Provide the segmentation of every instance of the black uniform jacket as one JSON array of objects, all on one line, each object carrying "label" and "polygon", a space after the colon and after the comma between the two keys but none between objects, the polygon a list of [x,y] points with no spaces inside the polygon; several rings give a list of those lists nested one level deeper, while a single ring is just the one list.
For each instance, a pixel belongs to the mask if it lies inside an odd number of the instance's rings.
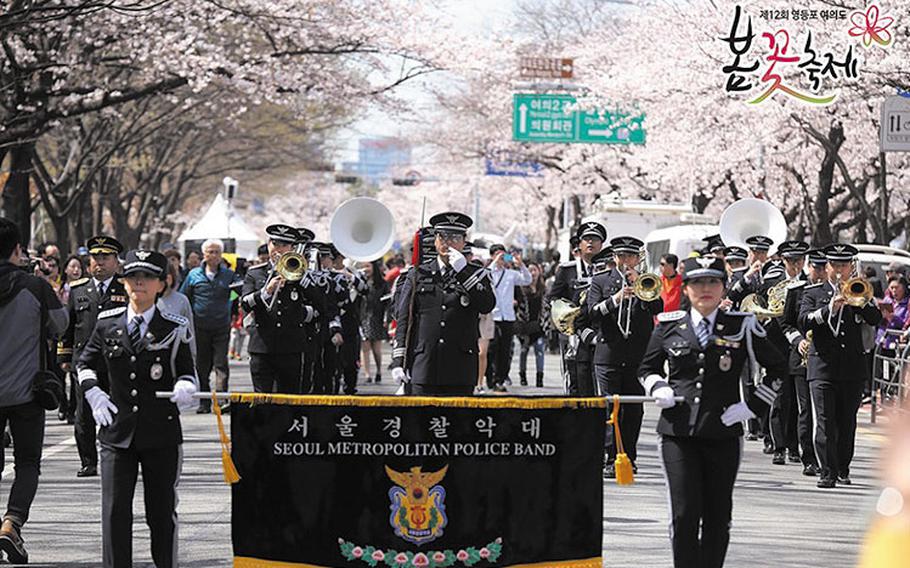
[{"label": "black uniform jacket", "polygon": [[829,306],[831,298],[838,292],[830,281],[806,287],[801,300],[798,321],[799,328],[805,333],[811,330],[813,334],[809,355],[808,381],[819,379],[851,381],[856,380],[864,380],[868,375],[868,367],[864,355],[866,348],[863,344],[863,325],[876,326],[882,319],[881,312],[873,301],[860,308],[844,305],[840,314],[836,313],[832,314]]},{"label": "black uniform jacket", "polygon": [[[741,436],[743,432],[741,424],[726,426],[721,422],[721,416],[727,407],[743,400],[757,416],[768,409],[774,400],[782,378],[787,374],[786,358],[768,340],[763,329],[752,314],[718,311],[712,332],[704,349],[700,346],[689,312],[676,311],[660,314],[639,371],[639,376],[648,394],[658,387],[668,385],[674,389],[676,395],[685,397],[685,401],[662,411],[658,424],[658,432],[667,435],[686,437],[690,436],[716,439]],[[750,335],[754,354],[757,360],[766,370],[766,374],[752,395],[743,394],[740,377],[744,365],[749,364],[748,344]],[[669,376],[665,378],[664,363],[669,362]]]},{"label": "black uniform jacket", "polygon": [[[416,270],[409,270],[404,281],[400,283],[402,304],[398,316],[392,367],[404,367],[410,370],[412,382],[416,384],[437,385],[473,385],[477,379],[479,324],[479,315],[491,312],[495,306],[496,300],[489,273],[485,268],[469,263],[459,272],[443,277],[437,258],[422,263]],[[413,292],[413,307],[410,306]]]},{"label": "black uniform jacket", "polygon": [[[115,275],[103,295],[100,295],[93,279],[87,278],[75,281],[71,285],[67,308],[69,315],[69,326],[60,343],[58,351],[58,362],[63,363],[70,363],[78,360],[82,350],[91,338],[99,313],[119,307],[125,307],[128,302],[127,294],[119,276]],[[107,380],[106,369],[102,369],[98,375],[102,387],[107,388]]]},{"label": "black uniform jacket", "polygon": [[[321,279],[318,283],[311,272],[307,272],[301,280],[294,282],[286,282],[278,292],[276,298],[263,299],[262,293],[272,273],[269,262],[249,268],[245,277],[241,297],[241,305],[246,316],[245,321],[249,334],[249,352],[253,354],[285,354],[302,353],[306,344],[315,340],[319,318],[326,318],[337,323],[337,307],[334,302],[329,302],[324,292],[325,282]],[[271,311],[268,305],[274,300]]]},{"label": "black uniform jacket", "polygon": [[[595,350],[594,363],[598,365],[612,365],[624,367],[634,365],[633,372],[642,359],[654,328],[654,317],[663,311],[663,300],[659,297],[651,302],[643,302],[636,297],[623,300],[621,307],[613,302],[612,296],[624,286],[625,281],[622,274],[616,268],[594,276],[587,297],[587,310],[591,323],[600,330]],[[605,300],[606,312],[605,316],[599,309],[593,308]],[[623,332],[631,311],[628,337],[624,337]]]},{"label": "black uniform jacket", "polygon": [[119,448],[152,449],[172,446],[183,442],[178,408],[169,399],[156,397],[156,391],[172,391],[175,383],[182,379],[189,380],[198,385],[194,363],[190,350],[191,331],[188,327],[188,320],[180,316],[160,312],[157,308],[138,349],[133,348],[129,337],[126,306],[100,313],[91,338],[83,350],[77,363],[78,376],[83,393],[98,385],[97,376],[102,369],[107,369],[110,383],[109,394],[118,410],[110,426],[100,428],[98,437],[101,442]]},{"label": "black uniform jacket", "polygon": [[798,346],[804,336],[798,325],[799,310],[803,294],[808,283],[804,280],[795,280],[788,285],[783,316],[781,320],[781,327],[789,343],[789,367],[791,375],[806,376],[806,368],[802,361],[802,356],[798,350]]},{"label": "black uniform jacket", "polygon": [[[570,301],[581,308],[581,313],[574,321],[575,333],[583,345],[594,346],[597,334],[595,327],[591,322],[586,299],[587,292],[591,284],[592,276],[585,274],[592,269],[591,265],[585,266],[581,259],[560,264],[554,277],[554,281],[547,296],[548,305],[558,298]],[[593,357],[592,350],[579,348],[575,360],[584,361],[591,361]]]}]

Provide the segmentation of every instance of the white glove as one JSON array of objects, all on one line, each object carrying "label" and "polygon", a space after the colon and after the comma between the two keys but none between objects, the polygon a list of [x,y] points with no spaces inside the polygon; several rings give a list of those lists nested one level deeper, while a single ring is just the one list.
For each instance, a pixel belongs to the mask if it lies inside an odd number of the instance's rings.
[{"label": "white glove", "polygon": [[658,407],[664,409],[672,408],[676,404],[675,397],[675,392],[671,386],[662,386],[652,391],[651,395],[656,398],[655,402]]},{"label": "white glove", "polygon": [[738,402],[728,407],[722,415],[721,418],[722,423],[726,426],[730,426],[757,417],[747,405],[745,402]]},{"label": "white glove", "polygon": [[118,412],[117,407],[112,403],[108,394],[99,387],[95,386],[85,392],[84,396],[90,405],[92,409],[93,418],[98,425],[105,427],[111,425],[113,421],[113,415]]},{"label": "white glove", "polygon": [[336,347],[340,347],[344,342],[343,337],[340,333],[336,333],[332,336],[331,340],[332,344]]},{"label": "white glove", "polygon": [[462,253],[456,249],[450,248],[448,252],[448,257],[450,266],[457,272],[459,272],[464,269],[467,263],[466,259]]},{"label": "white glove", "polygon": [[409,382],[410,380],[407,375],[404,369],[400,367],[396,367],[392,369],[392,376],[393,380],[403,384]]},{"label": "white glove", "polygon": [[193,396],[197,391],[195,384],[191,381],[183,379],[176,382],[173,388],[173,393],[169,400],[175,403],[181,412],[188,411],[198,406],[198,402]]}]

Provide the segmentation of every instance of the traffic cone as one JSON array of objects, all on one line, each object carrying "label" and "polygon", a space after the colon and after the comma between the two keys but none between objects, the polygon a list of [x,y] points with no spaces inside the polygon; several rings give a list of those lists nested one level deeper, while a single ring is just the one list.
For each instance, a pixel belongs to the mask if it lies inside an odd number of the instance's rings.
[{"label": "traffic cone", "polygon": [[615,477],[618,485],[630,485],[634,483],[634,475],[631,461],[624,451],[619,424],[619,408],[620,406],[619,395],[614,395],[611,416],[607,424],[612,424],[614,428],[615,442],[617,451],[614,463],[615,473]]}]

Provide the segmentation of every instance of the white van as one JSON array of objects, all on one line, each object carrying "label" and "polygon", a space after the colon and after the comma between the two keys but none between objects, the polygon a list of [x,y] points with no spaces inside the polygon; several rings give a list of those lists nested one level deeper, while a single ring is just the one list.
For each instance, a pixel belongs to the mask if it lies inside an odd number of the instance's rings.
[{"label": "white van", "polygon": [[701,239],[719,233],[719,226],[706,224],[689,224],[687,225],[677,225],[654,230],[649,233],[645,240],[645,247],[647,252],[649,270],[658,274],[660,257],[665,254],[670,253],[674,254],[682,261],[692,252],[703,248],[707,244]]},{"label": "white van", "polygon": [[882,280],[883,286],[888,284],[884,282],[885,274],[885,267],[892,263],[900,264],[906,267],[905,274],[910,275],[910,252],[883,245],[871,244],[857,244],[855,245],[859,252],[857,256],[857,270],[860,275],[865,267],[872,266],[876,271],[878,277]]}]

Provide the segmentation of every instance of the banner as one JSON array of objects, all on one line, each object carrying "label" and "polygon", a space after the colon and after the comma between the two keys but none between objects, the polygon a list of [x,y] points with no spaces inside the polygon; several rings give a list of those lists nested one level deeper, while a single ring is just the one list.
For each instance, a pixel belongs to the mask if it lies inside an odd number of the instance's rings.
[{"label": "banner", "polygon": [[521,566],[602,568],[602,461],[606,414],[604,399],[534,398],[331,397],[235,394],[231,406],[232,457],[242,479],[233,485],[232,528],[235,567],[347,567],[356,568],[515,567]]}]

